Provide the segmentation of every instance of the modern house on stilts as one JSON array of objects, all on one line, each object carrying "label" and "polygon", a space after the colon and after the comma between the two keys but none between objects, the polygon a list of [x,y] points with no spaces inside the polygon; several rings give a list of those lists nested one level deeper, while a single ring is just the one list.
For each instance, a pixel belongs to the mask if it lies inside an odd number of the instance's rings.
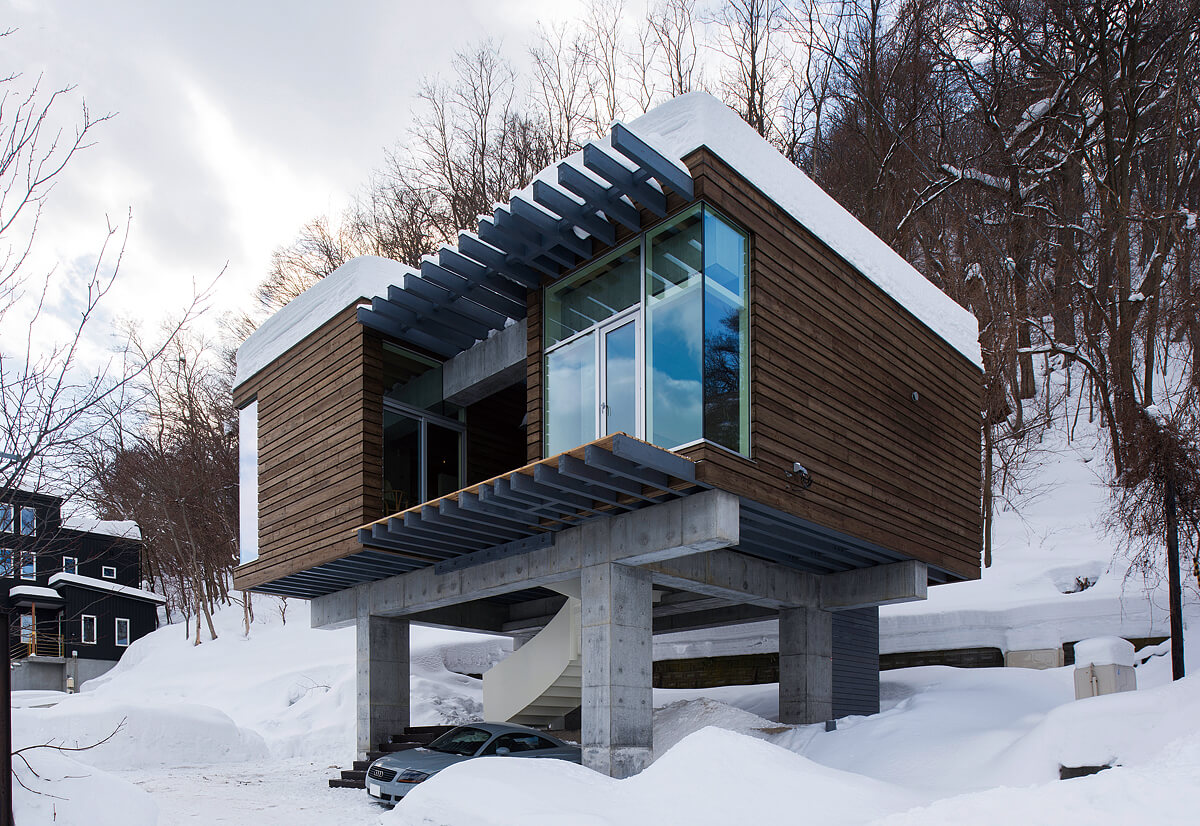
[{"label": "modern house on stilts", "polygon": [[877,605],[924,598],[928,586],[980,576],[980,368],[976,320],[916,272],[718,101],[695,92],[668,102],[557,164],[415,270],[377,257],[352,260],[269,319],[240,349],[234,399],[241,412],[243,551],[236,587],[311,600],[313,625],[358,629],[358,743],[363,753],[408,723],[408,626],[417,623],[511,634],[524,644],[484,677],[485,716],[552,726],[580,706],[585,764],[617,777],[638,773],[652,758],[652,635],[779,617],[780,722],[803,723],[878,710]]}]

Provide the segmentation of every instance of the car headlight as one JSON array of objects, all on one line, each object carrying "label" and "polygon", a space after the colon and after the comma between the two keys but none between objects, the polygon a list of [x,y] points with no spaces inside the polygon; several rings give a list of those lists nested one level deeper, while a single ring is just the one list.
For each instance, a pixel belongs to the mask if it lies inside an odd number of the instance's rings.
[{"label": "car headlight", "polygon": [[406,769],[399,774],[395,779],[397,783],[418,784],[429,778],[431,774],[412,769]]}]

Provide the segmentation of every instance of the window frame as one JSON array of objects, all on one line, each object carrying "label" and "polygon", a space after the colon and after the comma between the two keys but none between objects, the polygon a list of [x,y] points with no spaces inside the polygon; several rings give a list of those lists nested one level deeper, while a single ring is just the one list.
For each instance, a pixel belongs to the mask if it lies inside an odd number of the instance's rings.
[{"label": "window frame", "polygon": [[12,503],[6,502],[0,503],[0,533],[15,533],[15,526],[14,507]]},{"label": "window frame", "polygon": [[14,548],[5,546],[0,548],[0,577],[17,578],[17,573],[16,564],[18,560],[18,551]]},{"label": "window frame", "polygon": [[[96,615],[87,615],[85,614],[80,616],[80,644],[96,645],[98,641],[98,619]],[[92,632],[91,639],[87,639],[87,634],[88,620],[91,620]]]},{"label": "window frame", "polygon": [[[62,558],[62,573],[69,574],[78,575],[78,557],[74,556],[64,555]],[[70,566],[68,566],[68,560],[70,560]]]},{"label": "window frame", "polygon": [[[26,548],[19,551],[20,557],[20,566],[19,579],[26,581],[36,581],[37,577],[37,552],[33,549]],[[26,567],[28,563],[32,568],[32,574],[26,575]]]},{"label": "window frame", "polygon": [[[459,437],[459,479],[460,487],[465,484],[467,473],[467,453],[466,424],[461,421],[448,417],[389,398],[385,395],[383,399],[382,412],[390,412],[416,420],[418,424],[418,499],[422,504],[431,500],[428,494],[428,428],[429,424],[455,431]],[[381,473],[384,471],[381,462]]]},{"label": "window frame", "polygon": [[[132,641],[131,636],[131,621],[127,618],[118,617],[114,619],[114,643],[116,647],[129,647]],[[125,626],[125,642],[121,643],[121,625],[123,622]]]},{"label": "window frame", "polygon": [[[16,528],[20,536],[35,537],[38,535],[37,530],[37,509],[33,506],[21,506],[19,509]],[[32,514],[32,523],[28,532],[25,529],[25,517],[26,513]]]},{"label": "window frame", "polygon": [[101,577],[104,579],[116,580],[117,576],[117,570],[116,566],[101,566]]},{"label": "window frame", "polygon": [[[711,446],[737,457],[753,461],[752,341],[753,327],[751,292],[754,235],[706,200],[697,200],[654,224],[641,230],[636,239],[630,239],[541,289],[544,333],[541,342],[542,400],[542,454],[550,457],[549,427],[550,413],[548,402],[549,356],[555,351],[590,335],[595,335],[594,347],[595,389],[594,439],[604,437],[603,407],[607,400],[604,394],[603,334],[620,326],[625,320],[636,315],[637,357],[637,432],[631,435],[650,442],[648,409],[652,401],[648,398],[647,375],[649,369],[647,275],[649,237],[695,213],[699,215],[701,238],[700,298],[701,312],[700,332],[702,345],[701,368],[701,427],[699,437],[672,446],[657,445],[672,452],[700,446]],[[706,219],[709,213],[745,238],[745,292],[743,303],[746,321],[743,349],[747,363],[742,378],[746,386],[741,391],[745,399],[745,452],[714,441],[706,436],[707,420],[705,416],[704,357],[707,344],[705,317],[708,295],[707,259],[704,251]],[[632,306],[552,344],[547,344],[550,335],[545,316],[550,291],[610,262],[635,247],[639,255],[639,301]]]}]

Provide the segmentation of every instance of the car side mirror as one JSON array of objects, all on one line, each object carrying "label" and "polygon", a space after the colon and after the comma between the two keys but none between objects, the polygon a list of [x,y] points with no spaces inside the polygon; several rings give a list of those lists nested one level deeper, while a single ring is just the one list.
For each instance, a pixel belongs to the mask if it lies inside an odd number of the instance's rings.
[{"label": "car side mirror", "polygon": [[508,756],[511,752],[510,748],[502,746],[496,749],[495,754],[498,756]]}]

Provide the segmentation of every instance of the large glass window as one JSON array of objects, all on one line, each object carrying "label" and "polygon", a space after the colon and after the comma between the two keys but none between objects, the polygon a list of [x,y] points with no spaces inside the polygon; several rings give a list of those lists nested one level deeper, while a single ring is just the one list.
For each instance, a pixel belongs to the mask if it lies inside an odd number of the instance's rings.
[{"label": "large glass window", "polygon": [[747,236],[706,208],[704,220],[704,438],[743,454],[749,455],[749,315],[747,307],[749,249]]},{"label": "large glass window", "polygon": [[384,397],[383,402],[383,469],[382,492],[385,513],[395,513],[461,489],[464,472],[463,428],[460,408],[443,400],[442,369],[440,363],[385,342],[383,348]]},{"label": "large glass window", "polygon": [[546,339],[548,347],[590,328],[639,303],[641,286],[640,247],[636,242],[607,256],[578,274],[552,286],[546,291],[545,314]]},{"label": "large glass window", "polygon": [[547,455],[553,455],[595,439],[597,410],[596,365],[595,341],[591,334],[579,338],[552,351],[547,357],[546,384],[546,433]]},{"label": "large glass window", "polygon": [[545,296],[545,455],[560,453],[612,432],[625,432],[671,449],[704,439],[749,456],[749,398],[748,237],[706,205],[698,204],[581,272],[547,288]]},{"label": "large glass window", "polygon": [[36,553],[32,550],[21,550],[21,579],[32,580],[36,580]]},{"label": "large glass window", "polygon": [[700,439],[702,435],[703,329],[702,259],[703,255],[701,207],[696,207],[674,222],[648,234],[646,274],[647,397],[648,401],[647,430],[649,441],[662,446],[673,447]]}]

